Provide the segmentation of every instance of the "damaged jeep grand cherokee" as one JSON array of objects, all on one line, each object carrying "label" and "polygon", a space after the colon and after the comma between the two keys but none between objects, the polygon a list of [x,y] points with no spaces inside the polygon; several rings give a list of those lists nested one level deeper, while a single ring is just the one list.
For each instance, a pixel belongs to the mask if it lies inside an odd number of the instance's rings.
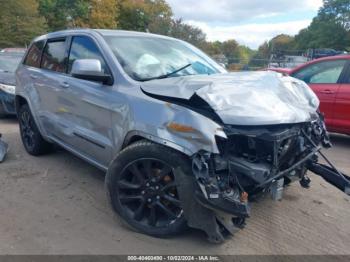
[{"label": "damaged jeep grand cherokee", "polygon": [[34,40],[17,72],[16,105],[23,144],[28,154],[39,155],[49,151],[53,143],[61,146],[106,172],[106,186],[112,207],[127,223],[140,232],[159,237],[176,234],[188,226],[205,231],[211,242],[222,242],[228,236],[243,227],[250,213],[249,200],[269,192],[275,200],[281,199],[284,187],[294,181],[299,181],[302,187],[309,187],[311,181],[307,175],[309,169],[349,195],[349,177],[341,173],[327,160],[328,166],[318,164],[318,157],[325,157],[319,149],[331,146],[322,116],[318,112],[319,100],[304,82],[273,72],[252,72],[228,73],[205,54],[185,42],[166,37],[143,33],[101,30],[69,30],[47,34]]}]

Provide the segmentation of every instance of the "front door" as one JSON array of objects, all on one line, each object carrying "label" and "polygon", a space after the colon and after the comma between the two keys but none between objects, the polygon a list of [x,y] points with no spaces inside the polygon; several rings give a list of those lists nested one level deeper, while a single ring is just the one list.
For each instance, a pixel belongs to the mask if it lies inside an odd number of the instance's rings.
[{"label": "front door", "polygon": [[107,167],[112,157],[113,139],[111,128],[111,110],[112,86],[108,86],[96,82],[73,78],[70,74],[73,62],[77,59],[100,59],[103,70],[107,73],[107,66],[97,46],[93,40],[86,36],[74,36],[71,40],[70,51],[68,57],[68,66],[67,73],[60,84],[63,90],[59,94],[60,107],[58,109],[58,113],[64,121],[61,122],[61,127],[60,138],[63,142],[103,167]]},{"label": "front door", "polygon": [[334,127],[335,131],[342,133],[350,134],[350,61],[347,65],[347,67],[346,71],[344,71],[341,81],[340,86],[338,90],[334,107]]}]

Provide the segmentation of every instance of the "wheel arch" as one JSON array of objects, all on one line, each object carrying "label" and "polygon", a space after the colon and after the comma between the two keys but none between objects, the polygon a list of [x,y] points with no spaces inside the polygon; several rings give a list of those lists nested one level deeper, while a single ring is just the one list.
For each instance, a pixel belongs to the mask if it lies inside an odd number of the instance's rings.
[{"label": "wheel arch", "polygon": [[27,99],[20,95],[16,95],[15,98],[15,104],[16,114],[17,114],[19,110],[22,105],[27,104],[29,105],[28,101],[27,100]]},{"label": "wheel arch", "polygon": [[43,127],[40,122],[38,117],[36,113],[35,114],[34,106],[31,102],[31,101],[21,94],[16,94],[15,99],[15,105],[17,117],[18,117],[18,113],[21,106],[25,104],[27,104],[31,112],[35,122],[38,128],[40,133],[46,141],[51,142],[49,138],[46,135],[45,129]]},{"label": "wheel arch", "polygon": [[142,140],[146,140],[172,148],[188,156],[192,156],[195,152],[193,152],[188,148],[182,145],[180,145],[169,140],[155,136],[151,134],[145,133],[147,132],[133,130],[133,131],[128,132],[125,138],[121,149],[123,149],[128,146],[138,141]]}]

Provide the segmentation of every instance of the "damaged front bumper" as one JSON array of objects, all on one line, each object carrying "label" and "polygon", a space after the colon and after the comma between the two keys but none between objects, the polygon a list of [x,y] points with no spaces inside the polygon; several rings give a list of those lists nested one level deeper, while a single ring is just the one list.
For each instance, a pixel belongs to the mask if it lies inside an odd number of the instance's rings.
[{"label": "damaged front bumper", "polygon": [[217,243],[223,242],[226,236],[234,233],[245,225],[245,220],[250,214],[249,200],[265,193],[270,192],[274,200],[281,200],[284,186],[294,181],[299,181],[302,187],[308,188],[311,181],[306,174],[308,169],[324,178],[324,179],[344,192],[350,195],[350,178],[339,172],[329,161],[329,167],[318,163],[318,154],[327,160],[320,150],[323,147],[330,147],[329,139],[321,115],[314,122],[290,125],[259,127],[236,127],[228,126],[224,128],[228,139],[217,138],[217,144],[221,154],[213,154],[206,152],[198,152],[192,159],[192,171],[194,176],[184,174],[178,169],[175,173],[178,183],[179,197],[183,204],[184,214],[190,227],[196,228],[205,231],[210,241]]},{"label": "damaged front bumper", "polygon": [[15,95],[8,93],[0,89],[0,114],[12,115],[16,115],[15,104]]}]

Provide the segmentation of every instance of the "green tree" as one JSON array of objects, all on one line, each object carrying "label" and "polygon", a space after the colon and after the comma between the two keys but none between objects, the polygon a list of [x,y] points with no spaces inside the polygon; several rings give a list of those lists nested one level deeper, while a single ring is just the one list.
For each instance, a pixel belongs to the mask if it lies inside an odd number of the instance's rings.
[{"label": "green tree", "polygon": [[224,41],[221,46],[222,53],[224,54],[227,59],[229,64],[240,62],[238,61],[239,53],[239,45],[236,40],[231,39],[231,40]]},{"label": "green tree", "polygon": [[333,20],[336,22],[341,24],[346,30],[350,30],[350,4],[349,0],[324,0],[324,5],[320,9],[318,15],[321,19],[325,21],[328,20]]},{"label": "green tree", "polygon": [[280,34],[271,39],[268,43],[270,53],[275,52],[281,51],[281,52],[289,50],[294,50],[295,48],[295,41],[294,37],[284,34]]},{"label": "green tree", "polygon": [[256,53],[253,50],[246,46],[240,45],[238,49],[238,54],[239,62],[244,65],[248,65],[251,57]]},{"label": "green tree", "polygon": [[342,50],[346,49],[349,45],[350,39],[349,33],[341,24],[337,22],[333,19],[329,19],[325,20],[318,17],[315,17],[308,28],[301,30],[297,36],[295,37],[298,49],[319,48],[333,48],[338,50]]},{"label": "green tree", "polygon": [[118,9],[118,5],[116,0],[90,0],[89,7],[89,12],[87,17],[77,18],[76,21],[76,25],[80,27],[97,28],[110,29],[114,29],[117,27],[119,10]]},{"label": "green tree", "polygon": [[262,45],[260,45],[257,51],[251,58],[249,62],[249,65],[255,67],[266,67],[268,63],[267,61],[268,61],[270,54],[270,49],[269,42],[265,41]]},{"label": "green tree", "polygon": [[180,19],[175,19],[177,20],[172,20],[170,25],[170,29],[167,35],[173,37],[183,40],[192,44],[199,48],[203,49],[206,43],[206,36],[204,32],[201,29],[185,23]]},{"label": "green tree", "polygon": [[350,46],[350,5],[349,0],[324,0],[324,5],[320,9],[317,16],[313,20],[309,27],[300,31],[298,35],[295,38],[297,47],[301,49],[316,48],[332,48],[340,50],[343,50]]},{"label": "green tree", "polygon": [[221,46],[222,48],[222,43],[219,41],[216,41],[212,42],[205,42],[202,47],[203,51],[207,53],[207,54],[212,56],[217,55],[221,55],[222,53]]},{"label": "green tree", "polygon": [[145,14],[143,5],[143,1],[120,0],[118,3],[119,8],[120,12],[119,21],[119,28],[124,30],[145,31],[146,31],[146,27]]},{"label": "green tree", "polygon": [[89,10],[91,6],[90,0],[38,0],[39,4],[39,11],[41,15],[45,17],[49,30],[50,31],[54,31],[80,26],[81,21],[86,20],[89,14]]},{"label": "green tree", "polygon": [[125,30],[144,31],[149,31],[153,30],[153,32],[158,33],[157,30],[167,32],[169,29],[172,14],[172,10],[165,0],[119,0],[118,5],[120,12],[118,23],[118,27]]},{"label": "green tree", "polygon": [[36,0],[18,0],[16,1],[0,0],[0,46],[2,47],[21,46],[25,46],[29,44],[34,37],[43,33],[46,31],[46,27],[45,20],[39,15],[38,10],[38,5]]}]

